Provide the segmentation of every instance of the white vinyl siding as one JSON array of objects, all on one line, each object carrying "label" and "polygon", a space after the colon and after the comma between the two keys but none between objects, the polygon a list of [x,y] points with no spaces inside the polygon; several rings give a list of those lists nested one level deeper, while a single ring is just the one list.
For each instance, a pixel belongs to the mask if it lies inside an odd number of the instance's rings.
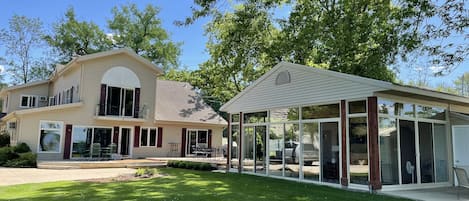
[{"label": "white vinyl siding", "polygon": [[[354,99],[372,96],[375,91],[383,90],[382,88],[332,76],[322,73],[317,73],[307,69],[298,67],[292,67],[282,66],[252,88],[225,109],[230,113],[244,111],[256,111],[264,109],[284,107],[296,105],[305,105],[313,103],[323,103],[347,99]],[[275,81],[278,73],[287,70],[288,70],[291,76],[291,83],[279,85],[275,85]]]}]

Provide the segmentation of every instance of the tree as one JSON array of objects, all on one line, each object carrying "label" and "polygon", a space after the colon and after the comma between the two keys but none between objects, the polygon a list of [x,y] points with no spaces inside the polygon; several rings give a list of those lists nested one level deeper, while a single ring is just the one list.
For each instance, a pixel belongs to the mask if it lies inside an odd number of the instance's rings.
[{"label": "tree", "polygon": [[42,34],[43,36],[42,22],[37,18],[28,18],[25,16],[14,15],[9,21],[9,30],[4,29],[0,30],[0,41],[6,46],[6,55],[10,58],[6,61],[7,71],[11,73],[11,77],[14,83],[12,84],[27,83],[33,80],[34,76],[31,76],[35,72],[31,72],[32,66],[37,60],[34,56],[36,53],[35,48],[39,48],[43,43]]},{"label": "tree", "polygon": [[453,82],[455,86],[455,88],[458,94],[462,96],[469,96],[469,72],[466,72],[455,80]]},{"label": "tree", "polygon": [[119,7],[121,8],[115,7],[112,10],[113,18],[107,22],[112,33],[113,37],[114,46],[119,47],[128,47],[133,49],[138,54],[148,59],[155,64],[162,66],[163,70],[166,72],[171,68],[177,67],[178,57],[180,54],[180,44],[171,41],[169,35],[161,26],[161,21],[157,16],[159,12],[158,8],[148,4],[143,11],[140,11],[135,4],[130,4]]},{"label": "tree", "polygon": [[207,48],[211,58],[207,61],[200,65],[200,69],[193,72],[191,83],[201,89],[205,97],[205,101],[209,103],[213,108],[218,109],[222,104],[226,102],[271,68],[274,62],[269,58],[268,53],[272,48],[272,38],[278,36],[278,31],[271,22],[269,13],[260,9],[254,4],[241,5],[236,7],[233,13],[220,14],[210,23],[206,26],[206,33],[209,37]]},{"label": "tree", "polygon": [[53,30],[53,34],[45,36],[46,41],[58,52],[60,59],[59,58],[60,63],[67,63],[76,55],[82,55],[94,53],[111,49],[112,45],[112,41],[107,36],[94,22],[81,22],[76,19],[75,13],[73,8],[69,8],[65,14],[65,18],[61,20],[61,22],[54,24]]}]

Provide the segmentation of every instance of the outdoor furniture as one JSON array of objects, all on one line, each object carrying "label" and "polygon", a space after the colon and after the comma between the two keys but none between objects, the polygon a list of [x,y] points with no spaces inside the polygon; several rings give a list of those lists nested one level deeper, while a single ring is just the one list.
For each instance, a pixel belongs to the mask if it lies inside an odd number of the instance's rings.
[{"label": "outdoor furniture", "polygon": [[91,157],[100,157],[101,155],[101,144],[99,143],[93,143],[91,147]]},{"label": "outdoor furniture", "polygon": [[114,143],[112,143],[107,147],[102,148],[102,156],[107,158],[111,158],[111,155],[116,153],[117,151],[117,145]]},{"label": "outdoor furniture", "polygon": [[210,157],[214,151],[212,148],[207,148],[203,146],[199,146],[195,148],[194,154],[199,155],[204,155],[206,157]]},{"label": "outdoor furniture", "polygon": [[469,189],[469,178],[465,169],[457,167],[452,168],[454,169],[458,182],[458,187],[460,188],[457,193],[458,199],[459,201],[460,194],[460,190],[465,189],[463,188]]}]

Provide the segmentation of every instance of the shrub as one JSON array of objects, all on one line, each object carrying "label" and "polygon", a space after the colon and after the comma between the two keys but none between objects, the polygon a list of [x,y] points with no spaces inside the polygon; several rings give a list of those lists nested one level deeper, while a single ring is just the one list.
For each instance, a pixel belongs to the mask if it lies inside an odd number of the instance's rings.
[{"label": "shrub", "polygon": [[14,146],[14,151],[17,153],[24,153],[31,152],[31,150],[29,146],[25,143],[23,143],[25,142],[21,143],[16,146]]},{"label": "shrub", "polygon": [[19,157],[20,156],[16,153],[14,151],[13,147],[3,147],[1,148],[0,149],[0,166],[4,165],[7,161],[15,159]]},{"label": "shrub", "polygon": [[1,131],[0,134],[0,148],[3,147],[9,146],[10,144],[10,136],[7,131]]},{"label": "shrub", "polygon": [[31,152],[26,152],[28,153],[20,153],[18,158],[17,158],[10,160],[5,163],[5,166],[10,167],[36,167],[36,161],[37,157],[36,154],[35,154]]},{"label": "shrub", "polygon": [[150,177],[157,174],[157,169],[153,168],[138,168],[135,174],[136,177]]},{"label": "shrub", "polygon": [[211,165],[212,164],[199,162],[183,161],[168,161],[167,164],[168,167],[179,168],[187,169],[200,170],[209,171],[213,169]]}]

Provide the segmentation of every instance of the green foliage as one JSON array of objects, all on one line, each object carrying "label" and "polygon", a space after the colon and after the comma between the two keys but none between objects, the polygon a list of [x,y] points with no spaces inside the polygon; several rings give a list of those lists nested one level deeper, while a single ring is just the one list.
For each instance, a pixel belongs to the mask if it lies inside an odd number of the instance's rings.
[{"label": "green foliage", "polygon": [[197,170],[208,171],[212,170],[214,168],[208,163],[199,162],[185,161],[176,161],[172,160],[167,162],[167,166],[170,167],[176,168],[189,169]]},{"label": "green foliage", "polygon": [[18,158],[13,159],[8,161],[4,164],[4,166],[9,167],[19,167],[23,168],[28,167],[36,167],[37,163],[36,165],[37,155],[31,152],[26,152],[28,153],[20,153]]},{"label": "green foliage", "polygon": [[36,154],[32,153],[28,145],[24,143],[21,143],[16,146],[10,147],[4,147],[0,148],[0,166],[13,167],[36,167],[36,161],[37,157]]},{"label": "green foliage", "polygon": [[159,171],[155,168],[138,168],[135,174],[136,177],[151,177],[157,174],[158,172]]},{"label": "green foliage", "polygon": [[10,135],[6,130],[2,130],[1,132],[0,130],[0,148],[3,147],[9,146],[10,144]]},{"label": "green foliage", "polygon": [[115,6],[112,10],[113,18],[107,22],[113,34],[112,40],[113,39],[116,47],[128,47],[134,50],[138,54],[148,59],[152,62],[161,66],[165,72],[171,68],[177,67],[177,59],[180,54],[180,44],[171,42],[169,35],[161,26],[161,21],[157,16],[160,10],[156,7],[148,4],[143,11],[140,11],[135,4],[130,4],[128,5],[124,5],[119,8]]},{"label": "green foliage", "polygon": [[18,158],[19,156],[18,154],[14,152],[13,147],[3,147],[1,148],[0,149],[0,166],[2,166],[10,160],[12,160]]},{"label": "green foliage", "polygon": [[18,153],[22,153],[31,152],[31,151],[30,147],[25,143],[24,142],[20,143],[17,145],[12,148],[14,148],[14,152]]},{"label": "green foliage", "polygon": [[60,54],[60,63],[66,63],[71,60],[74,55],[83,55],[108,50],[112,47],[112,42],[100,28],[94,22],[81,22],[77,19],[73,8],[70,7],[65,14],[65,18],[61,20],[61,22],[55,24],[53,28],[53,34],[45,36],[45,40]]}]

